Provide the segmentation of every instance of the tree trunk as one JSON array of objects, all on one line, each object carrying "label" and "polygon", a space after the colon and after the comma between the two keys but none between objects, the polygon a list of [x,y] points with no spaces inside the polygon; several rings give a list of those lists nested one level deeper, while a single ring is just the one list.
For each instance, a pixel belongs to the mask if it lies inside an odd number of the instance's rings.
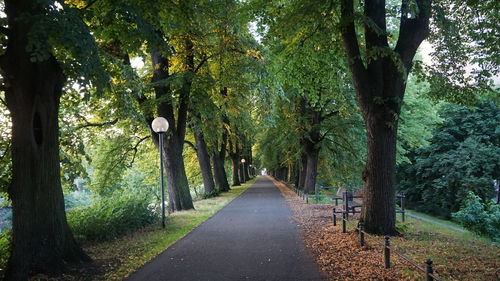
[{"label": "tree trunk", "polygon": [[[164,100],[157,106],[157,115],[166,118],[169,123],[169,129],[165,136],[166,140],[164,143],[164,162],[168,186],[169,204],[169,210],[172,212],[182,210],[186,210],[194,208],[187,178],[185,171],[184,159],[182,154],[186,129],[188,104],[189,93],[191,84],[190,78],[185,78],[179,97],[179,103],[177,111],[177,121],[176,123],[171,92],[169,85],[158,85],[154,87],[156,98]],[[168,67],[169,67],[168,59],[159,52],[154,49],[151,53],[151,60],[153,67],[153,73],[152,82],[157,82],[165,80],[169,77]],[[158,148],[158,135],[151,130],[152,137],[155,144]],[[148,120],[149,127],[152,120]]]},{"label": "tree trunk", "polygon": [[196,146],[196,152],[201,171],[203,179],[204,187],[205,194],[209,194],[215,191],[214,179],[212,173],[210,161],[210,157],[208,152],[207,147],[203,134],[199,129],[193,128],[195,138]]},{"label": "tree trunk", "polygon": [[305,183],[306,179],[307,169],[307,154],[305,153],[303,153],[301,159],[299,174],[298,187],[299,189],[304,190]]},{"label": "tree trunk", "polygon": [[[362,110],[368,137],[368,150],[367,161],[363,175],[365,186],[363,209],[361,218],[365,224],[365,229],[371,233],[391,235],[396,233],[395,220],[395,195],[394,180],[397,127],[401,104],[403,100],[406,84],[406,79],[411,70],[413,58],[420,44],[429,34],[429,23],[431,12],[431,0],[415,0],[412,6],[406,1],[401,1],[401,14],[398,40],[394,49],[390,49],[386,34],[386,9],[384,1],[366,0],[363,6],[365,18],[364,35],[366,52],[361,52],[354,21],[354,13],[355,9],[353,0],[341,0],[341,34],[359,104]],[[380,56],[363,60],[363,55],[371,53],[380,49],[389,50],[393,53],[389,56]]]},{"label": "tree trunk", "polygon": [[224,164],[226,155],[227,136],[227,132],[223,129],[222,139],[221,143],[220,150],[219,149],[218,140],[215,141],[215,150],[212,156],[212,160],[214,172],[215,182],[217,187],[219,191],[224,192],[229,191],[230,187],[228,182]]},{"label": "tree trunk", "polygon": [[246,167],[245,163],[241,163],[241,162],[240,160],[239,167],[239,171],[240,181],[241,183],[245,183],[248,179],[247,177],[246,179],[245,173],[244,171]]},{"label": "tree trunk", "polygon": [[317,174],[318,159],[319,153],[319,149],[314,147],[313,147],[308,150],[306,154],[307,156],[307,165],[305,179],[304,191],[309,192],[310,194],[314,193],[315,189]]},{"label": "tree trunk", "polygon": [[187,178],[185,171],[184,159],[182,154],[183,148],[183,144],[179,143],[178,139],[170,137],[164,143],[164,161],[167,180],[169,199],[169,210],[172,212],[182,210],[188,210],[194,208]]},{"label": "tree trunk", "polygon": [[30,62],[31,55],[25,51],[28,41],[27,36],[34,24],[33,17],[43,15],[43,7],[31,1],[5,1],[5,11],[8,17],[9,33],[6,53],[0,59],[0,66],[6,87],[5,92],[6,101],[12,120],[11,156],[12,160],[12,179],[7,192],[12,202],[12,233],[11,253],[4,280],[28,280],[29,276],[38,273],[57,274],[62,272],[67,262],[91,261],[89,257],[85,254],[76,242],[67,223],[60,177],[59,138],[58,116],[60,99],[65,79],[62,70],[53,56],[41,62]]},{"label": "tree trunk", "polygon": [[228,182],[223,159],[214,154],[211,158],[212,159],[214,174],[215,182],[217,187],[219,191],[224,192],[226,192],[230,190],[229,184]]},{"label": "tree trunk", "polygon": [[241,184],[239,176],[239,164],[240,166],[239,156],[236,154],[231,154],[232,167],[233,173],[232,178],[233,176],[233,186],[240,186]]},{"label": "tree trunk", "polygon": [[[12,228],[13,232],[12,249],[5,280],[27,280],[29,274],[41,272],[52,274],[59,273],[63,270],[65,262],[90,261],[77,244],[67,224],[63,196],[60,179],[59,137],[58,116],[60,98],[65,80],[61,70],[53,57],[44,62],[36,63],[29,62],[29,54],[23,54],[24,62],[18,57],[3,68],[9,81],[6,91],[6,99],[12,119],[12,180],[8,190],[13,210]],[[21,44],[15,52],[24,51],[25,46]],[[5,59],[9,60],[11,54],[8,50]]]}]

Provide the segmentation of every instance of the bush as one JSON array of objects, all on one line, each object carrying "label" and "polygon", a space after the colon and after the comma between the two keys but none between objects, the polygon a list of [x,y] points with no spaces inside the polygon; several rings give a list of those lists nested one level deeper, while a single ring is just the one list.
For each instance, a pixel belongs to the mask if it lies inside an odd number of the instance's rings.
[{"label": "bush", "polygon": [[472,192],[469,192],[465,201],[464,207],[457,212],[452,214],[452,216],[455,220],[466,228],[473,232],[490,238],[497,242],[500,242],[500,207],[491,201],[487,204],[483,204],[480,198]]},{"label": "bush", "polygon": [[117,192],[108,197],[100,197],[96,199],[87,207],[73,209],[68,214],[68,222],[76,238],[85,241],[100,241],[112,239],[129,232],[145,226],[154,222],[157,217],[149,207],[149,196],[142,194],[133,194],[128,192],[122,193]]},{"label": "bush", "polygon": [[10,255],[11,237],[11,232],[9,231],[3,231],[5,232],[0,232],[0,268],[6,268],[7,263]]}]

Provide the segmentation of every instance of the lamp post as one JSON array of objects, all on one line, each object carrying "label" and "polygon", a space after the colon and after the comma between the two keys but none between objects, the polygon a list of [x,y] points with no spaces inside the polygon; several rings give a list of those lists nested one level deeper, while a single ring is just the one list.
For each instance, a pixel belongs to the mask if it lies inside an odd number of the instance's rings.
[{"label": "lamp post", "polygon": [[161,203],[162,211],[162,228],[165,228],[165,201],[164,182],[163,177],[164,179],[163,170],[163,136],[167,131],[169,127],[169,123],[168,122],[165,118],[161,117],[156,117],[152,122],[151,126],[154,132],[156,132],[159,136],[160,163],[160,175],[161,195],[162,205]]},{"label": "lamp post", "polygon": [[243,170],[242,168],[243,176],[243,181],[246,182],[245,168],[245,164],[246,160],[244,158],[242,159],[241,160],[242,166]]}]

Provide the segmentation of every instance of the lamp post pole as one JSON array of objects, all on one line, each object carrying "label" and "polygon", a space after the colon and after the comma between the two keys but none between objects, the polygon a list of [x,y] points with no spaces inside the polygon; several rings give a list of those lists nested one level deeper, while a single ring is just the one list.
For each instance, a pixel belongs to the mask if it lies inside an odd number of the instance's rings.
[{"label": "lamp post pole", "polygon": [[165,224],[166,218],[165,213],[165,200],[164,183],[164,179],[163,156],[163,138],[169,127],[168,121],[162,117],[158,117],[153,120],[151,126],[152,130],[159,135],[160,167],[160,180],[161,192],[162,224],[162,228],[165,228]]},{"label": "lamp post pole", "polygon": [[164,186],[164,182],[163,153],[163,141],[164,133],[159,133],[159,140],[160,160],[160,173],[161,193],[161,197],[162,203],[161,201],[162,213],[162,228],[165,228],[165,222],[166,218],[165,213],[165,197]]}]

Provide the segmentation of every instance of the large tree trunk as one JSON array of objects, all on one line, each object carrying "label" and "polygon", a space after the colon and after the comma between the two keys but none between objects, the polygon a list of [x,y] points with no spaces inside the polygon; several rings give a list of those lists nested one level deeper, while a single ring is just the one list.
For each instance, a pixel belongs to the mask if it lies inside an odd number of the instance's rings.
[{"label": "large tree trunk", "polygon": [[304,191],[308,192],[309,193],[314,193],[315,189],[317,174],[318,159],[319,153],[319,149],[315,147],[310,147],[312,148],[309,148],[306,154],[307,160],[307,165],[305,179]]},{"label": "large tree trunk", "polygon": [[365,23],[364,32],[366,55],[382,49],[393,52],[389,55],[367,58],[363,62],[363,55],[360,50],[354,22],[354,0],[341,0],[341,33],[359,104],[362,110],[368,137],[368,150],[367,161],[363,176],[366,185],[365,189],[362,216],[366,230],[372,233],[391,235],[396,233],[395,220],[395,195],[394,180],[397,127],[401,104],[404,96],[406,78],[411,70],[413,58],[420,44],[429,35],[429,23],[431,8],[431,0],[415,0],[416,8],[407,1],[402,1],[401,8],[401,16],[398,40],[393,50],[389,46],[386,34],[386,12],[385,1],[366,0],[363,6],[365,16],[370,24]]},{"label": "large tree trunk", "polygon": [[395,214],[395,192],[394,185],[395,181],[396,153],[396,143],[397,133],[396,128],[387,128],[387,123],[382,120],[377,120],[377,116],[367,116],[368,149],[367,160],[363,176],[366,186],[365,185],[362,213],[362,218],[366,226],[366,230],[374,233],[395,234],[394,228],[396,219]]},{"label": "large tree trunk", "polygon": [[[222,137],[222,141],[220,151],[216,151],[212,155],[212,160],[214,172],[215,182],[217,187],[219,191],[224,192],[229,191],[230,187],[227,178],[224,162],[226,154],[227,135],[225,131]],[[218,150],[218,143],[216,140],[215,146],[216,150]]]},{"label": "large tree trunk", "polygon": [[215,192],[215,185],[210,162],[210,158],[205,140],[202,132],[198,128],[193,128],[195,138],[196,146],[196,152],[201,171],[204,185],[205,194],[209,194]]},{"label": "large tree trunk", "polygon": [[27,37],[34,24],[33,19],[37,16],[43,16],[44,7],[40,7],[38,2],[17,0],[15,1],[5,1],[5,10],[7,14],[9,27],[8,45],[5,53],[0,59],[0,65],[6,87],[5,92],[6,101],[12,120],[12,180],[7,191],[12,202],[13,215],[12,220],[12,230],[13,234],[11,252],[6,273],[5,280],[27,280],[30,275],[38,273],[57,274],[63,270],[67,262],[91,261],[77,244],[67,224],[64,202],[60,178],[59,137],[58,116],[60,99],[65,79],[62,70],[53,56],[42,62],[31,62],[31,54],[25,52],[28,41]]},{"label": "large tree trunk", "polygon": [[[185,169],[184,160],[182,154],[186,129],[189,93],[191,84],[190,78],[185,78],[179,97],[179,104],[177,110],[177,121],[176,123],[171,92],[169,85],[158,85],[154,87],[157,100],[158,98],[163,100],[157,107],[157,115],[166,118],[169,123],[169,129],[165,136],[166,140],[164,143],[164,162],[168,186],[169,204],[169,211],[174,211],[185,210],[194,208]],[[153,50],[151,53],[151,60],[153,67],[153,73],[152,82],[156,82],[163,81],[169,77],[168,66],[169,68],[168,58],[157,51]],[[158,138],[157,134],[151,131],[154,143],[158,148]],[[148,120],[149,125],[152,123]]]},{"label": "large tree trunk", "polygon": [[[66,262],[90,261],[90,259],[77,244],[67,224],[64,202],[60,179],[59,137],[58,116],[60,98],[65,80],[61,68],[52,56],[44,62],[34,63],[30,62],[30,55],[25,52],[27,40],[25,37],[30,29],[30,25],[24,26],[26,21],[12,19],[9,13],[9,24],[12,34],[9,38],[9,42],[6,54],[1,58],[1,67],[5,75],[6,82],[6,100],[12,119],[12,180],[8,189],[9,196],[12,201],[13,214],[12,223],[13,236],[11,253],[5,278],[9,280],[27,280],[29,275],[37,273],[57,274],[63,270]],[[18,7],[10,1],[5,1],[10,13]]]},{"label": "large tree trunk", "polygon": [[307,169],[307,154],[305,153],[303,153],[301,159],[299,170],[298,188],[302,190],[304,190],[305,183],[306,179]]},{"label": "large tree trunk", "polygon": [[239,156],[236,154],[231,154],[232,167],[233,175],[232,173],[233,182],[233,186],[237,186],[241,185],[240,179],[239,176],[239,164],[240,166]]},{"label": "large tree trunk", "polygon": [[178,139],[174,138],[169,138],[164,143],[164,161],[167,180],[169,199],[169,210],[172,212],[182,210],[186,210],[194,208],[187,178],[185,171],[185,167],[182,153],[183,149],[183,144],[179,143]]}]

